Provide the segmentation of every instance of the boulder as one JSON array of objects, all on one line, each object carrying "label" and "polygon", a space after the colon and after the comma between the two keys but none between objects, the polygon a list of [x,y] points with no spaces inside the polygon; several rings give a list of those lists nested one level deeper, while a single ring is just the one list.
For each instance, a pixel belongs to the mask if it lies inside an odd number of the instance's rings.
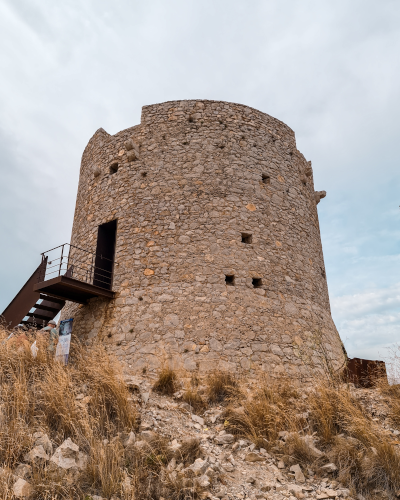
[{"label": "boulder", "polygon": [[38,445],[40,446],[36,446],[29,452],[24,456],[24,460],[30,463],[32,463],[36,465],[42,465],[49,460],[50,457],[47,455],[42,445]]},{"label": "boulder", "polygon": [[26,479],[25,478],[30,476],[32,471],[32,467],[30,465],[26,464],[19,464],[14,471],[14,475],[20,478]]},{"label": "boulder", "polygon": [[136,440],[136,438],[135,433],[131,431],[126,439],[124,440],[123,444],[125,448],[128,448],[133,446]]},{"label": "boulder", "polygon": [[321,469],[329,472],[333,472],[337,471],[337,466],[333,463],[329,463],[321,467]]},{"label": "boulder", "polygon": [[234,435],[230,434],[224,434],[215,437],[215,442],[220,445],[229,444],[233,443],[235,439]]},{"label": "boulder", "polygon": [[16,482],[14,483],[13,488],[13,494],[18,498],[28,498],[32,495],[34,491],[31,485],[26,481],[22,478],[18,478]]},{"label": "boulder", "polygon": [[34,444],[36,445],[34,446],[42,446],[46,453],[50,456],[53,454],[53,446],[47,434],[46,434],[42,432],[36,432],[32,435],[35,440]]},{"label": "boulder", "polygon": [[54,454],[51,458],[50,461],[59,467],[63,469],[67,470],[71,469],[80,470],[84,468],[87,462],[88,457],[83,453],[79,451],[79,447],[68,438],[57,448]]},{"label": "boulder", "polygon": [[191,470],[194,474],[196,476],[200,476],[204,474],[207,469],[208,465],[208,460],[204,460],[198,457],[192,465],[187,468],[187,470]]},{"label": "boulder", "polygon": [[307,435],[301,438],[307,445],[309,451],[312,456],[316,458],[320,458],[320,457],[324,456],[324,454],[321,450],[317,449],[314,445],[314,440],[313,436],[309,435]]},{"label": "boulder", "polygon": [[325,489],[325,491],[324,491],[329,498],[336,498],[334,497],[338,496],[338,492],[335,490],[329,489]]},{"label": "boulder", "polygon": [[194,414],[191,415],[192,420],[201,425],[202,426],[204,426],[204,420],[203,418],[198,416]]},{"label": "boulder", "polygon": [[245,457],[245,461],[250,462],[260,462],[265,461],[265,458],[261,456],[256,453],[252,452],[249,452]]},{"label": "boulder", "polygon": [[196,482],[200,488],[206,488],[210,486],[210,481],[208,476],[204,474],[197,478]]},{"label": "boulder", "polygon": [[290,484],[286,486],[288,487],[287,488],[289,492],[289,493],[293,493],[295,496],[300,493],[302,493],[303,489],[301,486],[294,484]]},{"label": "boulder", "polygon": [[295,480],[300,483],[304,483],[305,481],[305,477],[301,470],[300,465],[297,464],[290,467],[290,472],[294,472],[295,476]]}]

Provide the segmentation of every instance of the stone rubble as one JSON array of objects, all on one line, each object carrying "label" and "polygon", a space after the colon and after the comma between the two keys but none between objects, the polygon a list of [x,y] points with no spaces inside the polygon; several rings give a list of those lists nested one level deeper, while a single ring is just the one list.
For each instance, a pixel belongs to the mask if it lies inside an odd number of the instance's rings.
[{"label": "stone rubble", "polygon": [[[141,401],[141,392],[150,394],[147,404],[141,404],[142,423],[138,433],[132,432],[120,436],[123,446],[141,448],[158,435],[168,436],[169,446],[176,454],[165,467],[165,474],[169,474],[171,481],[181,477],[202,490],[201,500],[222,500],[288,500],[326,500],[331,499],[355,500],[350,495],[350,490],[333,478],[339,467],[334,463],[320,463],[316,470],[304,468],[299,464],[288,465],[263,448],[259,448],[247,439],[239,439],[224,430],[223,407],[213,407],[204,412],[203,417],[196,415],[182,403],[177,403],[178,393],[174,399],[153,393],[149,390],[150,382],[143,380],[138,384],[138,397]],[[54,465],[66,471],[83,470],[87,463],[88,458],[69,437],[55,451],[51,458],[46,454],[43,445],[49,450],[53,445],[45,433],[34,433],[34,446],[24,459],[32,465],[20,464],[13,471],[1,470],[0,475],[13,477],[13,494],[18,498],[29,498],[34,493],[30,481],[33,467]],[[354,394],[373,415],[379,414],[379,423],[387,427],[387,409],[376,390],[354,390]],[[197,438],[201,443],[202,456],[186,467],[179,459],[179,451],[184,441]],[[314,453],[314,459],[327,461],[322,451],[315,448],[316,436],[303,436],[304,441]],[[280,440],[289,442],[293,434],[285,431],[280,433]],[[100,500],[100,496],[90,495],[94,499]],[[389,427],[388,432],[395,436]]]},{"label": "stone rubble", "polygon": [[65,470],[72,469],[80,470],[85,468],[88,459],[87,455],[79,451],[79,447],[75,444],[74,444],[70,438],[68,438],[57,448],[53,456],[51,457],[50,461],[60,468]]},{"label": "stone rubble", "polygon": [[34,492],[34,491],[30,483],[21,478],[18,478],[16,482],[14,483],[13,488],[13,494],[18,498],[28,498],[32,496]]}]

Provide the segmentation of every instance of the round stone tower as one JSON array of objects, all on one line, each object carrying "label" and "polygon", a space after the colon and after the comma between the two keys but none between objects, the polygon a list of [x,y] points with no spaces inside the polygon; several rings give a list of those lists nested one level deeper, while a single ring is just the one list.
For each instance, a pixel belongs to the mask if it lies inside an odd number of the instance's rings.
[{"label": "round stone tower", "polygon": [[142,107],[141,124],[111,136],[101,128],[92,137],[83,153],[71,243],[95,253],[100,225],[116,221],[115,263],[112,288],[116,293],[116,300],[92,299],[85,305],[68,303],[63,312],[63,318],[74,316],[74,333],[86,339],[98,338],[133,370],[153,370],[168,362],[191,371],[205,372],[216,369],[256,372],[261,369],[271,374],[307,375],[324,359],[331,359],[334,367],[339,368],[344,362],[343,346],[331,317],[316,205],[326,192],[314,192],[312,166],[296,148],[294,132],[281,121],[247,106],[219,101],[191,100],[170,102]]}]

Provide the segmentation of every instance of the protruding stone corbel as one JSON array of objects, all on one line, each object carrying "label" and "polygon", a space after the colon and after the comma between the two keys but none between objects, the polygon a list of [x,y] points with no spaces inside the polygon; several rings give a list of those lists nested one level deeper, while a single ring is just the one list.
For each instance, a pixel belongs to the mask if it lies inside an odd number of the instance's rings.
[{"label": "protruding stone corbel", "polygon": [[138,159],[139,157],[139,146],[133,139],[129,139],[124,143],[125,147],[128,152],[127,155],[128,161],[134,161]]},{"label": "protruding stone corbel", "polygon": [[308,165],[305,169],[304,172],[307,177],[311,177],[312,173],[312,166],[311,161],[307,161]]},{"label": "protruding stone corbel", "polygon": [[314,194],[315,200],[317,205],[319,203],[321,199],[326,197],[326,191],[315,191]]}]

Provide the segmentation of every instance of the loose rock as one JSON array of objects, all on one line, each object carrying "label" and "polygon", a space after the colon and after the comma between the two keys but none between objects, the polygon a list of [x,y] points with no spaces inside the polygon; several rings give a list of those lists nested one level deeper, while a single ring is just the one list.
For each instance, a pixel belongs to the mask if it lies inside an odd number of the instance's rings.
[{"label": "loose rock", "polygon": [[13,494],[18,498],[28,498],[32,495],[34,491],[30,483],[21,478],[17,478],[19,479],[14,483],[13,488]]},{"label": "loose rock", "polygon": [[79,447],[68,437],[56,450],[50,461],[55,464],[59,467],[66,470],[71,469],[83,469],[87,462],[88,457],[83,453],[79,451]]}]

